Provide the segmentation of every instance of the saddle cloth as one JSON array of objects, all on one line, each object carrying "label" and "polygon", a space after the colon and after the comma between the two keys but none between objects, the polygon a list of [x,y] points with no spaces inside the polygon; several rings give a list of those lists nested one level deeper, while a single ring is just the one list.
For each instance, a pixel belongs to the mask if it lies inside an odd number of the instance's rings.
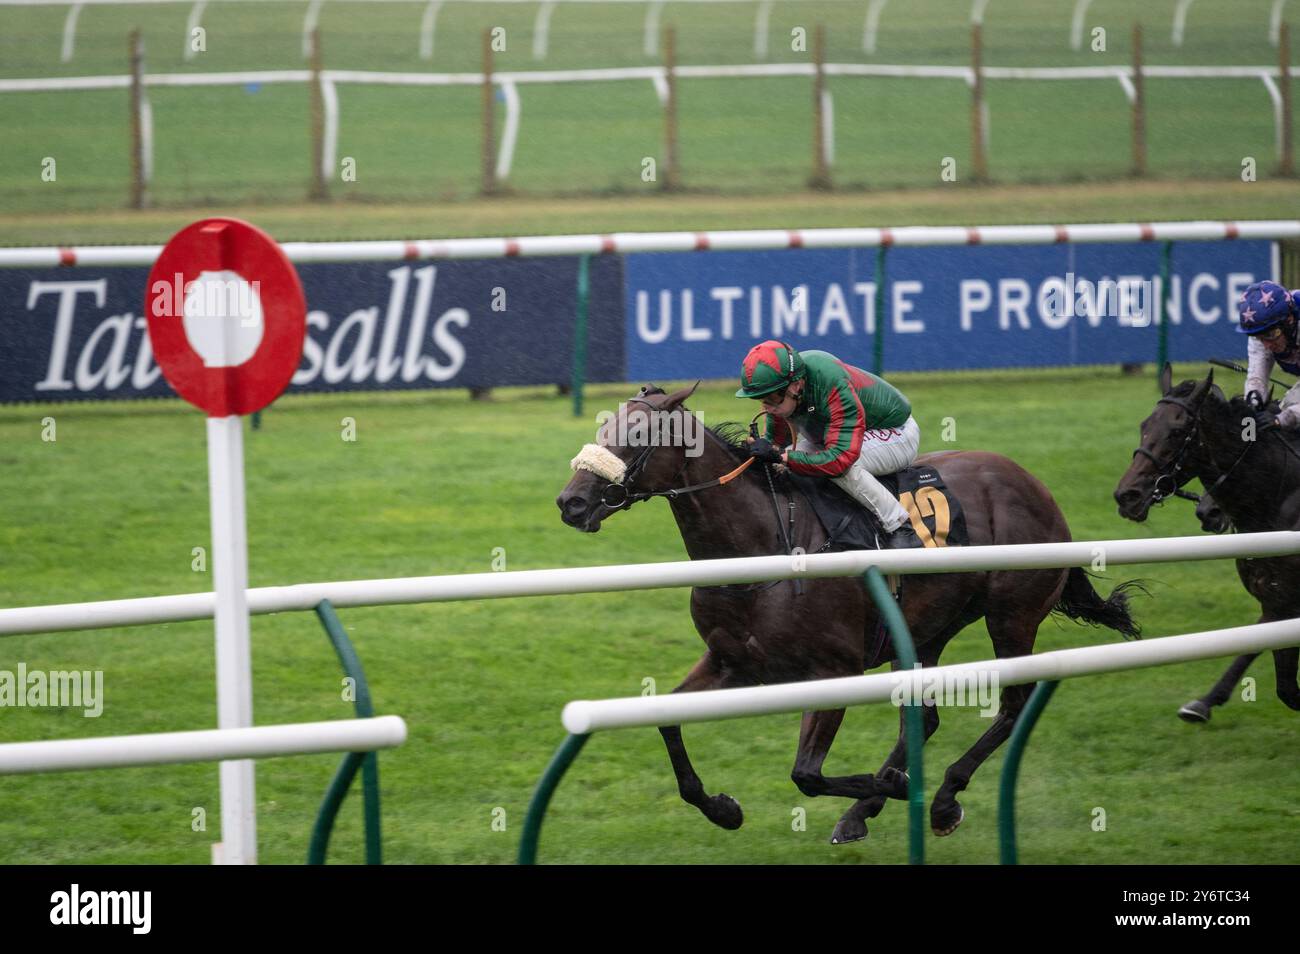
[{"label": "saddle cloth", "polygon": [[[912,527],[926,547],[966,546],[969,542],[964,511],[957,497],[947,488],[937,470],[931,466],[919,466],[877,478],[896,496],[911,518]],[[830,538],[827,550],[834,552],[858,549],[877,549],[883,534],[873,514],[829,480],[804,476],[788,472],[788,476],[809,501]]]}]

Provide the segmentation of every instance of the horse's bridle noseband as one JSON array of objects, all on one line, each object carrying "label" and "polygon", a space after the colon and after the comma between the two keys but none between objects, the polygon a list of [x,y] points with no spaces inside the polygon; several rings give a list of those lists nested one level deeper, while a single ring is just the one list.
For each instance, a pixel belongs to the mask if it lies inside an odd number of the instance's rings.
[{"label": "horse's bridle noseband", "polygon": [[[719,477],[699,484],[678,488],[670,487],[665,490],[655,491],[633,492],[628,488],[645,468],[652,453],[659,445],[652,442],[641,450],[626,468],[622,479],[619,483],[610,482],[601,490],[601,503],[612,511],[658,496],[673,499],[680,496],[727,483],[748,468],[755,458],[748,458],[735,469]],[[625,403],[642,403],[652,411],[662,410],[642,398],[630,398]],[[670,482],[676,482],[685,471],[688,461],[684,459],[681,467]]]},{"label": "horse's bridle noseband", "polygon": [[1156,504],[1171,496],[1175,496],[1196,501],[1200,501],[1200,496],[1181,489],[1179,477],[1184,465],[1184,459],[1199,432],[1199,408],[1194,408],[1183,400],[1171,397],[1162,397],[1156,404],[1170,404],[1180,407],[1191,416],[1192,423],[1182,444],[1168,465],[1162,465],[1151,452],[1140,446],[1134,450],[1133,457],[1141,455],[1148,459],[1157,472],[1151,495],[1151,503]]}]

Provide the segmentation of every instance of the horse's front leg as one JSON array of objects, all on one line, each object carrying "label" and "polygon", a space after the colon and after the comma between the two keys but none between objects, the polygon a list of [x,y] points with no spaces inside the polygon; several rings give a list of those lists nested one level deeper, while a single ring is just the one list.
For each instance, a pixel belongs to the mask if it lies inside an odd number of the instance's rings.
[{"label": "horse's front leg", "polygon": [[1280,700],[1290,709],[1300,711],[1300,680],[1298,680],[1298,669],[1300,669],[1300,648],[1290,648],[1273,651],[1275,665],[1277,693]]},{"label": "horse's front leg", "polygon": [[1258,657],[1259,652],[1236,657],[1222,676],[1210,691],[1203,697],[1184,704],[1178,711],[1179,718],[1192,723],[1209,722],[1212,708],[1226,703],[1235,687],[1253,661]]},{"label": "horse's front leg", "polygon": [[[735,799],[725,793],[709,796],[692,765],[683,743],[680,726],[659,726],[676,778],[680,796],[685,802],[696,807],[713,823],[727,830],[736,830],[743,824],[743,813],[739,804]],[[674,692],[688,692],[723,688],[728,684],[718,660],[712,652],[706,652]]]},{"label": "horse's front leg", "polygon": [[[886,767],[879,775],[865,774],[848,776],[828,777],[823,774],[822,767],[843,719],[845,710],[839,709],[804,713],[795,765],[791,777],[795,784],[803,794],[812,797],[827,795],[845,797],[861,800],[878,796],[900,798],[907,798],[907,786],[905,773]],[[835,843],[840,831],[838,824],[831,843]]]}]

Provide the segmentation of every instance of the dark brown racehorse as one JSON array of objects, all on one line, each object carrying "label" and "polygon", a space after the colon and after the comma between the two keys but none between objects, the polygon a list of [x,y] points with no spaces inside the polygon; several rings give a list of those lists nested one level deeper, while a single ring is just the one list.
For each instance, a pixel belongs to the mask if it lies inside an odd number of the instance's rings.
[{"label": "dark brown racehorse", "polygon": [[[757,464],[725,486],[715,482],[747,458],[742,429],[725,426],[704,431],[702,453],[691,457],[682,446],[626,446],[616,442],[618,433],[654,432],[654,416],[679,411],[694,387],[670,395],[650,386],[625,404],[602,432],[601,444],[627,465],[619,483],[583,469],[576,473],[556,500],[566,524],[594,533],[611,514],[650,496],[667,496],[691,560],[790,553],[789,546],[816,553],[827,535],[803,497],[777,475],[774,500],[763,466]],[[689,609],[708,650],[675,691],[684,692],[859,675],[866,666],[878,614],[861,581],[853,578],[827,578],[730,587],[694,587]],[[1053,611],[1137,636],[1122,585],[1103,601],[1079,568],[913,576],[907,581],[902,606],[923,666],[935,666],[945,645],[968,624],[985,617],[996,657],[1030,654],[1041,622]],[[1059,542],[1071,539],[1065,519],[1045,486],[1009,459],[985,452],[942,452],[917,459],[936,467],[965,510],[971,545]],[[905,753],[903,734],[877,774],[825,777],[821,768],[845,714],[840,710],[804,713],[792,780],[806,796],[832,795],[855,800],[834,828],[832,844],[866,837],[866,819],[878,815],[888,797],[906,798]],[[930,809],[934,833],[951,834],[964,818],[957,798],[979,766],[1008,737],[1032,687],[1015,685],[1001,692],[999,713],[975,744],[948,768]],[[690,762],[678,726],[661,727],[682,798],[722,828],[737,829],[744,819],[739,804],[727,794],[709,795]],[[923,709],[926,739],[939,727],[939,710],[931,705]],[[792,533],[786,520],[792,493],[795,506]],[[893,660],[892,647],[880,661]]]},{"label": "dark brown racehorse", "polygon": [[[1203,380],[1172,385],[1172,369],[1166,364],[1160,381],[1163,394],[1151,415],[1141,424],[1141,443],[1114,494],[1121,516],[1138,522],[1145,520],[1152,506],[1195,477],[1208,488],[1197,514],[1203,516],[1210,505],[1219,508],[1240,532],[1300,529],[1300,454],[1273,428],[1257,429],[1253,411],[1241,397],[1228,400],[1213,382],[1213,371]],[[1300,616],[1300,555],[1265,559],[1236,561],[1242,584],[1261,605],[1260,623]],[[1180,708],[1179,716],[1190,722],[1208,722],[1213,707],[1225,703],[1258,652],[1237,657],[1210,692]],[[1298,648],[1273,651],[1278,698],[1291,709],[1300,710],[1300,688],[1297,684]]]}]

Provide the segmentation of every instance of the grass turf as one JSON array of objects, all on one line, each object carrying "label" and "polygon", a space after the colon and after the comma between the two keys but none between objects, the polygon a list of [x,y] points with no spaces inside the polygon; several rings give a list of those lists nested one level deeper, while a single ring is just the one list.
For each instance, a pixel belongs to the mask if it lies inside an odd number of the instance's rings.
[{"label": "grass turf", "polygon": [[[668,509],[658,502],[619,516],[593,537],[562,526],[552,499],[568,478],[567,459],[594,431],[594,413],[629,395],[630,387],[593,388],[587,420],[573,420],[565,401],[542,390],[499,392],[492,402],[469,403],[456,393],[303,397],[281,400],[247,441],[250,565],[253,585],[490,570],[498,547],[510,569],[684,559]],[[341,610],[368,672],[378,712],[403,714],[412,729],[407,746],[381,756],[386,855],[390,862],[506,862],[512,860],[532,787],[562,735],[558,713],[567,700],[639,694],[647,677],[668,692],[703,648],[688,619],[685,590]],[[1035,731],[1023,770],[1019,801],[1022,861],[1045,863],[1287,863],[1300,819],[1300,767],[1292,756],[1297,719],[1273,698],[1271,661],[1256,664],[1259,702],[1234,701],[1207,726],[1191,728],[1174,718],[1176,706],[1207,689],[1224,664],[1214,661],[1066,682]],[[5,474],[5,503],[0,520],[0,605],[27,605],[202,590],[211,578],[192,569],[192,547],[209,545],[202,418],[173,400],[131,404],[0,408],[0,466]],[[799,718],[787,715],[687,727],[686,741],[708,788],[739,797],[747,816],[740,832],[722,832],[679,801],[657,732],[637,730],[595,736],[559,791],[543,837],[541,858],[550,862],[748,863],[897,863],[907,858],[903,803],[888,806],[865,843],[833,849],[825,842],[845,800],[804,798],[789,780]],[[918,410],[924,449],[985,448],[1007,453],[1048,483],[1079,539],[1193,533],[1190,505],[1173,502],[1140,527],[1119,520],[1109,497],[1155,397],[1151,378],[1120,377],[1112,367],[1049,371],[896,376]],[[219,826],[216,773],[211,765],[1,778],[0,862],[205,862]],[[6,638],[0,668],[104,670],[106,705],[98,721],[59,709],[0,709],[2,741],[206,728],[215,723],[211,623]],[[337,663],[315,618],[301,613],[253,619],[256,723],[348,717]],[[1258,612],[1227,562],[1111,568],[1100,590],[1137,575],[1153,582],[1135,608],[1150,637],[1253,622]],[[310,755],[258,763],[258,810],[262,861],[297,862],[305,857],[310,822],[338,758]],[[952,839],[927,839],[929,860],[943,864],[996,860],[995,800],[1001,752],[986,764],[963,799],[968,821]],[[893,743],[898,717],[888,706],[851,711],[826,766],[829,774],[873,771]],[[927,790],[988,724],[967,709],[947,712],[927,751]],[[355,862],[363,856],[359,804],[354,794],[346,804],[330,857]],[[691,404],[710,423],[747,414],[722,382],[704,386]],[[1038,649],[1099,644],[1116,634],[1048,621],[1041,630]],[[954,641],[944,662],[988,658],[988,638],[978,624]],[[956,444],[939,441],[941,418],[956,418]],[[358,440],[341,440],[343,417],[356,418]],[[57,421],[57,442],[40,440],[45,416]],[[192,830],[197,807],[206,810],[208,831]],[[506,831],[492,828],[496,808],[505,809]],[[799,807],[807,811],[806,831],[792,826]]]}]

